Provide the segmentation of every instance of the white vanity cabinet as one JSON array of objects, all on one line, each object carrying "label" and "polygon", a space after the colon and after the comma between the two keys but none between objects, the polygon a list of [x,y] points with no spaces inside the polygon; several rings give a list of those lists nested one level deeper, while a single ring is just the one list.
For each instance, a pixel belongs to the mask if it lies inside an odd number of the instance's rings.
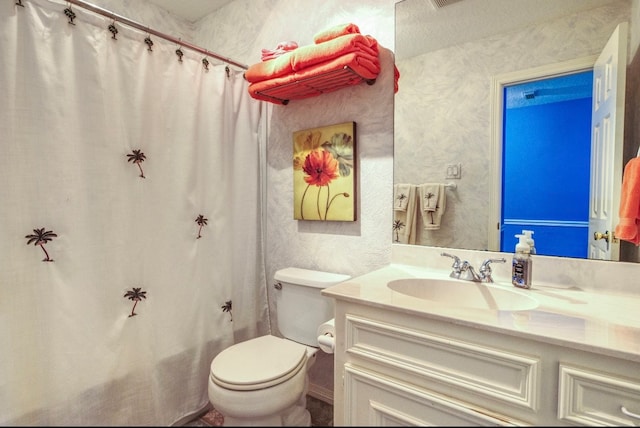
[{"label": "white vanity cabinet", "polygon": [[[634,419],[633,413],[640,414],[640,362],[576,347],[571,348],[552,340],[542,341],[535,338],[494,327],[490,328],[441,316],[429,316],[376,305],[361,303],[351,298],[342,299],[336,294],[332,294],[335,300],[336,349],[335,354],[334,426],[392,425],[436,426],[489,425],[599,425],[640,425],[640,419]],[[520,316],[515,312],[506,312],[498,316],[510,317]]]}]

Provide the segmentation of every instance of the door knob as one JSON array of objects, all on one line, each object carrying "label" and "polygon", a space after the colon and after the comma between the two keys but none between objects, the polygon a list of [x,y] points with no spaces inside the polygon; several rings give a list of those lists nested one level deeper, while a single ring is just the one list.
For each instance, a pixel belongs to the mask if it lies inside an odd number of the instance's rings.
[{"label": "door knob", "polygon": [[603,239],[608,243],[611,241],[613,243],[617,243],[617,240],[614,233],[613,232],[609,233],[610,232],[606,230],[604,234],[600,232],[594,232],[594,240],[598,240]]},{"label": "door knob", "polygon": [[600,232],[594,232],[594,240],[599,240],[603,239],[607,242],[609,242],[609,233],[607,230],[604,234]]}]

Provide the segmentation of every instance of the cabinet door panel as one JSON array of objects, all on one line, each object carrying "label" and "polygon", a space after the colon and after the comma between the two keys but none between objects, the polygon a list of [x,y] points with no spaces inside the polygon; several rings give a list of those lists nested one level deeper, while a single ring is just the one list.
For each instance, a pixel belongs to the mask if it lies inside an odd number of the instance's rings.
[{"label": "cabinet door panel", "polygon": [[537,410],[540,359],[536,357],[457,339],[450,337],[411,329],[393,324],[347,314],[346,321],[346,350],[349,354],[390,367],[399,374],[404,373],[409,377],[442,385],[449,390],[454,389],[469,391],[485,397],[492,397],[501,402],[518,406],[533,411]]},{"label": "cabinet door panel", "polygon": [[635,426],[640,423],[640,419],[624,414],[622,407],[636,414],[640,413],[640,384],[632,381],[593,370],[587,370],[560,363],[559,396],[558,418],[583,425],[601,426],[605,425],[616,426]]},{"label": "cabinet door panel", "polygon": [[522,422],[503,415],[496,414],[486,409],[481,408],[426,390],[347,363],[344,368],[345,406],[346,411],[344,423],[349,426],[503,426],[526,425]]}]

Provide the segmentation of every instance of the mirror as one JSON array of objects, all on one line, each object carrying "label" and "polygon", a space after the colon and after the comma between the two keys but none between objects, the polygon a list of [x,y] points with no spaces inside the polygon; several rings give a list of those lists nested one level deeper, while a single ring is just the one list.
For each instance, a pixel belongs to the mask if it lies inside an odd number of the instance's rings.
[{"label": "mirror", "polygon": [[592,57],[597,57],[618,24],[631,19],[631,0],[625,0],[425,0],[404,0],[396,3],[396,26],[395,61],[400,74],[398,91],[395,96],[394,129],[394,184],[449,183],[456,185],[445,189],[446,207],[439,228],[425,231],[421,226],[416,228],[413,242],[398,240],[398,230],[393,230],[392,242],[477,250],[495,249],[489,245],[489,218],[492,207],[491,190],[494,167],[491,150],[492,141],[491,84],[494,76]]}]

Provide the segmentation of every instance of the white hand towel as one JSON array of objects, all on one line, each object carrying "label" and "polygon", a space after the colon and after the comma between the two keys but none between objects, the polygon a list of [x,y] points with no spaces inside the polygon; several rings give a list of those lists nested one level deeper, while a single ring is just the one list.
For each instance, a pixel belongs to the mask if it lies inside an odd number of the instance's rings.
[{"label": "white hand towel", "polygon": [[412,188],[411,184],[394,184],[394,211],[406,211],[408,206],[409,196],[411,186]]},{"label": "white hand towel", "polygon": [[417,190],[415,185],[409,185],[406,199],[407,203],[405,211],[397,210],[394,211],[393,233],[393,242],[405,244],[416,244],[417,205]]},{"label": "white hand towel", "polygon": [[418,192],[421,205],[421,212],[424,230],[436,230],[440,229],[442,215],[444,214],[446,206],[446,189],[444,184],[438,184],[438,197],[435,211],[429,211],[425,209],[426,196],[431,184],[426,184],[418,186]]},{"label": "white hand towel", "polygon": [[441,185],[437,183],[426,183],[421,185],[421,189],[423,197],[423,211],[433,212],[436,211],[440,192]]}]

